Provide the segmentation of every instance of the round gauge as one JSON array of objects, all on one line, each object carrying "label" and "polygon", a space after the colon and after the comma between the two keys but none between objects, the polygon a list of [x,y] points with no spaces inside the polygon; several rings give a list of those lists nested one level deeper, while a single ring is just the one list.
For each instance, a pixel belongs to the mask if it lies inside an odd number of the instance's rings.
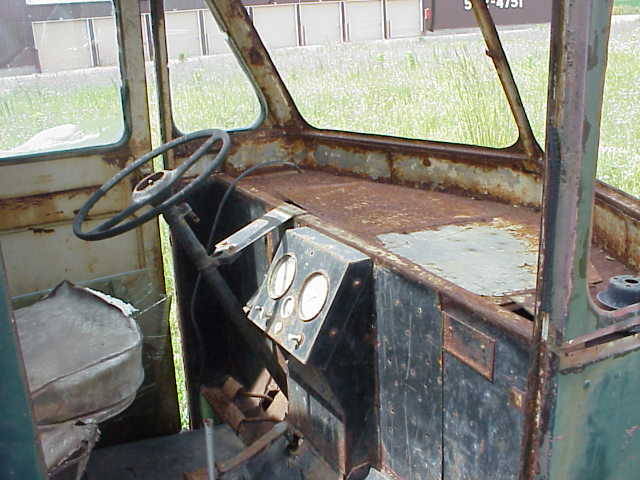
[{"label": "round gauge", "polygon": [[296,260],[294,256],[288,254],[279,258],[276,262],[271,271],[268,282],[268,291],[270,296],[274,299],[279,298],[285,294],[293,282],[296,270]]},{"label": "round gauge", "polygon": [[329,292],[329,280],[323,273],[317,272],[307,277],[303,285],[300,294],[299,309],[300,318],[304,321],[310,321],[318,315],[322,309],[327,299]]},{"label": "round gauge", "polygon": [[281,317],[283,318],[287,318],[293,313],[295,305],[295,301],[293,297],[289,296],[289,297],[285,298],[282,304],[281,309]]}]

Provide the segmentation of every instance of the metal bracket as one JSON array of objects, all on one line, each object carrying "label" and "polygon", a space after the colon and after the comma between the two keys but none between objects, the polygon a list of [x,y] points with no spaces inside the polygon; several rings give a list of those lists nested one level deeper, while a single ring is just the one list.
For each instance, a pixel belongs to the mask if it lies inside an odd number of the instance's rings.
[{"label": "metal bracket", "polygon": [[456,319],[447,314],[444,314],[444,350],[472,368],[490,381],[493,381],[495,353],[495,340],[487,335]]},{"label": "metal bracket", "polygon": [[230,236],[215,245],[213,257],[219,264],[231,263],[235,259],[236,255],[258,240],[271,232],[283,224],[296,216],[306,213],[305,211],[291,204],[284,204],[272,210],[271,210],[261,217],[255,220]]}]

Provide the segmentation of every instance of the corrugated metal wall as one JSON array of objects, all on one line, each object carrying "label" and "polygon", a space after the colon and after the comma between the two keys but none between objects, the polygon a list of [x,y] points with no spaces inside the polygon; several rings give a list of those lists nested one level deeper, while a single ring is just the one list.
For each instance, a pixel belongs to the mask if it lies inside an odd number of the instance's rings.
[{"label": "corrugated metal wall", "polygon": [[[266,5],[259,0],[247,2],[254,24],[267,46],[272,48],[368,41],[385,38],[415,37],[434,29],[475,26],[475,21],[467,0],[357,0],[272,4]],[[33,21],[32,28],[41,68],[45,72],[113,65],[118,61],[114,19],[108,16],[110,8],[88,4],[78,12],[86,18],[75,18],[73,9],[56,10],[56,17],[64,20],[46,21]],[[195,56],[228,53],[229,49],[210,12],[203,8],[183,9],[200,5],[202,0],[191,0],[180,5],[166,5],[175,9],[166,11],[166,23],[170,59],[182,59]],[[491,7],[497,23],[501,24],[548,21],[551,0],[497,0]],[[30,7],[30,17],[45,20],[51,12],[41,7]],[[145,31],[146,58],[153,58],[148,43],[148,32]]]}]

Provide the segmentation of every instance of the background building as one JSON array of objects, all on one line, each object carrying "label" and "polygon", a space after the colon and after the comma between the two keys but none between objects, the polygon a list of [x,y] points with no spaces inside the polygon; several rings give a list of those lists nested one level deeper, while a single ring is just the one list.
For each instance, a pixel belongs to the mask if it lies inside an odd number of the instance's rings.
[{"label": "background building", "polygon": [[[430,31],[453,28],[473,27],[475,23],[469,0],[371,0],[311,1],[301,0],[269,2],[262,0],[243,0],[244,4],[264,42],[272,48],[366,41],[427,35]],[[111,0],[4,0],[0,4],[0,65],[5,75],[33,72],[49,72],[117,64],[118,52]],[[169,57],[175,59],[228,52],[228,47],[212,16],[202,0],[165,0]],[[551,0],[491,0],[491,7],[498,25],[548,22]],[[153,59],[153,48],[149,41],[151,29],[148,0],[141,0],[146,58]]]}]

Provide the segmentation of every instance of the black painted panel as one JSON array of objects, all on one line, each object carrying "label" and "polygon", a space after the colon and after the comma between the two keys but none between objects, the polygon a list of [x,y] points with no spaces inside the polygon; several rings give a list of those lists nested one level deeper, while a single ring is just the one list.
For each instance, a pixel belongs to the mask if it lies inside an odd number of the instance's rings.
[{"label": "black painted panel", "polygon": [[378,382],[380,401],[380,431],[383,453],[383,462],[402,478],[409,480],[437,480],[441,479],[442,442],[441,314],[436,294],[385,269],[376,268],[374,273],[376,302],[378,362]]},{"label": "black painted panel", "polygon": [[493,383],[475,370],[448,353],[444,357],[444,478],[453,480],[495,478],[505,480],[518,478],[521,463],[524,417],[519,404],[524,398],[529,358],[527,347],[508,337],[498,330],[470,315],[456,312],[455,318],[495,339],[496,343]]},{"label": "black painted panel", "polygon": [[[378,464],[378,441],[376,425],[375,365],[372,341],[371,282],[368,278],[360,287],[366,290],[359,296],[354,296],[349,300],[343,299],[342,303],[355,305],[344,305],[342,320],[345,326],[340,330],[330,326],[328,331],[324,327],[318,338],[318,343],[337,343],[327,363],[323,362],[317,363],[314,355],[308,365],[304,365],[293,357],[289,357],[289,412],[288,421],[302,432],[327,463],[337,470],[347,473],[368,463]],[[335,337],[330,336],[332,329],[336,331]],[[368,263],[361,263],[370,271]]]}]

